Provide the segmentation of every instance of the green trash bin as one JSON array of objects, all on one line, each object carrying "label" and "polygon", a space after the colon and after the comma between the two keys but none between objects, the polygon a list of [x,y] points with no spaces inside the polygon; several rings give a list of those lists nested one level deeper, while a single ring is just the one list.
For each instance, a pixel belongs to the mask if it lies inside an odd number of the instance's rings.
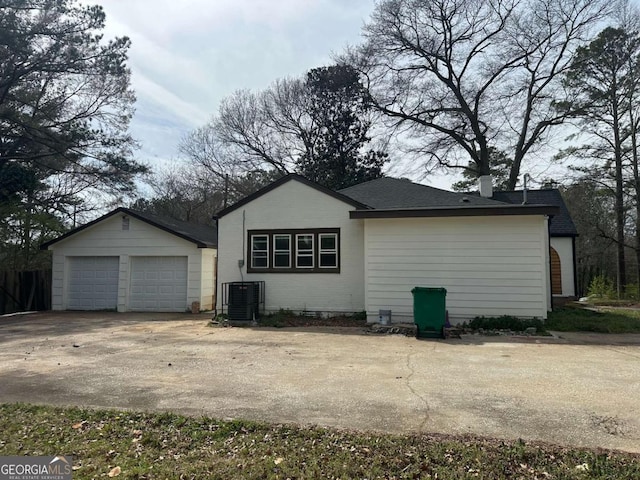
[{"label": "green trash bin", "polygon": [[416,336],[419,338],[444,338],[444,330],[446,322],[446,288],[415,287],[411,291],[413,295],[414,319],[416,326]]}]

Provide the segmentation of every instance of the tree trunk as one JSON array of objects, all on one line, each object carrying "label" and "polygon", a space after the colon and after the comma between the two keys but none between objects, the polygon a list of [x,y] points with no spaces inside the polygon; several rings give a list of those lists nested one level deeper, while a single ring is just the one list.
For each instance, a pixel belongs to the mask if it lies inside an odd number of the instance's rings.
[{"label": "tree trunk", "polygon": [[615,182],[616,186],[615,193],[616,240],[617,264],[617,286],[618,298],[622,295],[627,282],[626,279],[626,268],[624,239],[624,202],[623,179],[623,158],[619,120],[618,116],[617,99],[614,99],[613,112],[613,128],[615,151]]},{"label": "tree trunk", "polygon": [[515,190],[517,183],[521,166],[522,158],[517,155],[513,158],[513,162],[510,171],[509,177],[506,186],[507,190]]},{"label": "tree trunk", "polygon": [[632,142],[631,148],[632,154],[632,160],[633,182],[635,193],[635,238],[634,247],[636,259],[636,281],[639,290],[636,293],[640,296],[640,175],[638,163],[637,134],[634,116],[632,111],[632,107],[630,107],[629,114],[631,129],[630,133]]}]

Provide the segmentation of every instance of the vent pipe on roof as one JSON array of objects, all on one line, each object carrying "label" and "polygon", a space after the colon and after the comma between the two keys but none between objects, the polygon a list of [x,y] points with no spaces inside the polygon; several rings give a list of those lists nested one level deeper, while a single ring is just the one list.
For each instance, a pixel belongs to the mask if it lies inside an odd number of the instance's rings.
[{"label": "vent pipe on roof", "polygon": [[493,192],[492,179],[491,175],[483,175],[478,178],[478,185],[480,196],[486,198],[490,198],[493,196]]},{"label": "vent pipe on roof", "polygon": [[530,177],[531,176],[527,173],[524,174],[523,191],[523,200],[522,204],[527,204],[528,183]]}]

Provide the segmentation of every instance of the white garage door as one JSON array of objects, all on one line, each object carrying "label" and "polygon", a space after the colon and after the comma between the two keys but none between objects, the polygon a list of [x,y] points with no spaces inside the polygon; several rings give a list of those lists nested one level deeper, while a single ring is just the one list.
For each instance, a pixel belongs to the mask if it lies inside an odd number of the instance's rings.
[{"label": "white garage door", "polygon": [[101,257],[69,257],[69,270],[67,300],[67,310],[96,310],[117,309],[119,257]]},{"label": "white garage door", "polygon": [[187,309],[187,257],[131,257],[131,276],[129,309],[133,311],[156,311],[169,312],[173,311],[182,312]]}]

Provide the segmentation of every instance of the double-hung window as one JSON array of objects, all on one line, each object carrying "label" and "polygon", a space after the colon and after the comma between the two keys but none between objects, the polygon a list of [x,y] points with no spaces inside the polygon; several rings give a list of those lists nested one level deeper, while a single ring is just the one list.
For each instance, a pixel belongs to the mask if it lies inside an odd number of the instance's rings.
[{"label": "double-hung window", "polygon": [[273,234],[273,268],[291,268],[291,234]]},{"label": "double-hung window", "polygon": [[256,269],[267,269],[269,266],[268,262],[269,240],[269,235],[251,235],[251,268]]},{"label": "double-hung window", "polygon": [[314,234],[296,234],[296,268],[314,268]]},{"label": "double-hung window", "polygon": [[247,250],[248,259],[247,264],[247,273],[254,273],[266,272],[271,273],[340,273],[340,230],[336,228],[322,228],[320,229],[259,230],[249,230],[248,235],[249,246]]},{"label": "double-hung window", "polygon": [[336,233],[319,233],[318,238],[319,236],[319,268],[337,268],[338,264],[338,241]]}]

